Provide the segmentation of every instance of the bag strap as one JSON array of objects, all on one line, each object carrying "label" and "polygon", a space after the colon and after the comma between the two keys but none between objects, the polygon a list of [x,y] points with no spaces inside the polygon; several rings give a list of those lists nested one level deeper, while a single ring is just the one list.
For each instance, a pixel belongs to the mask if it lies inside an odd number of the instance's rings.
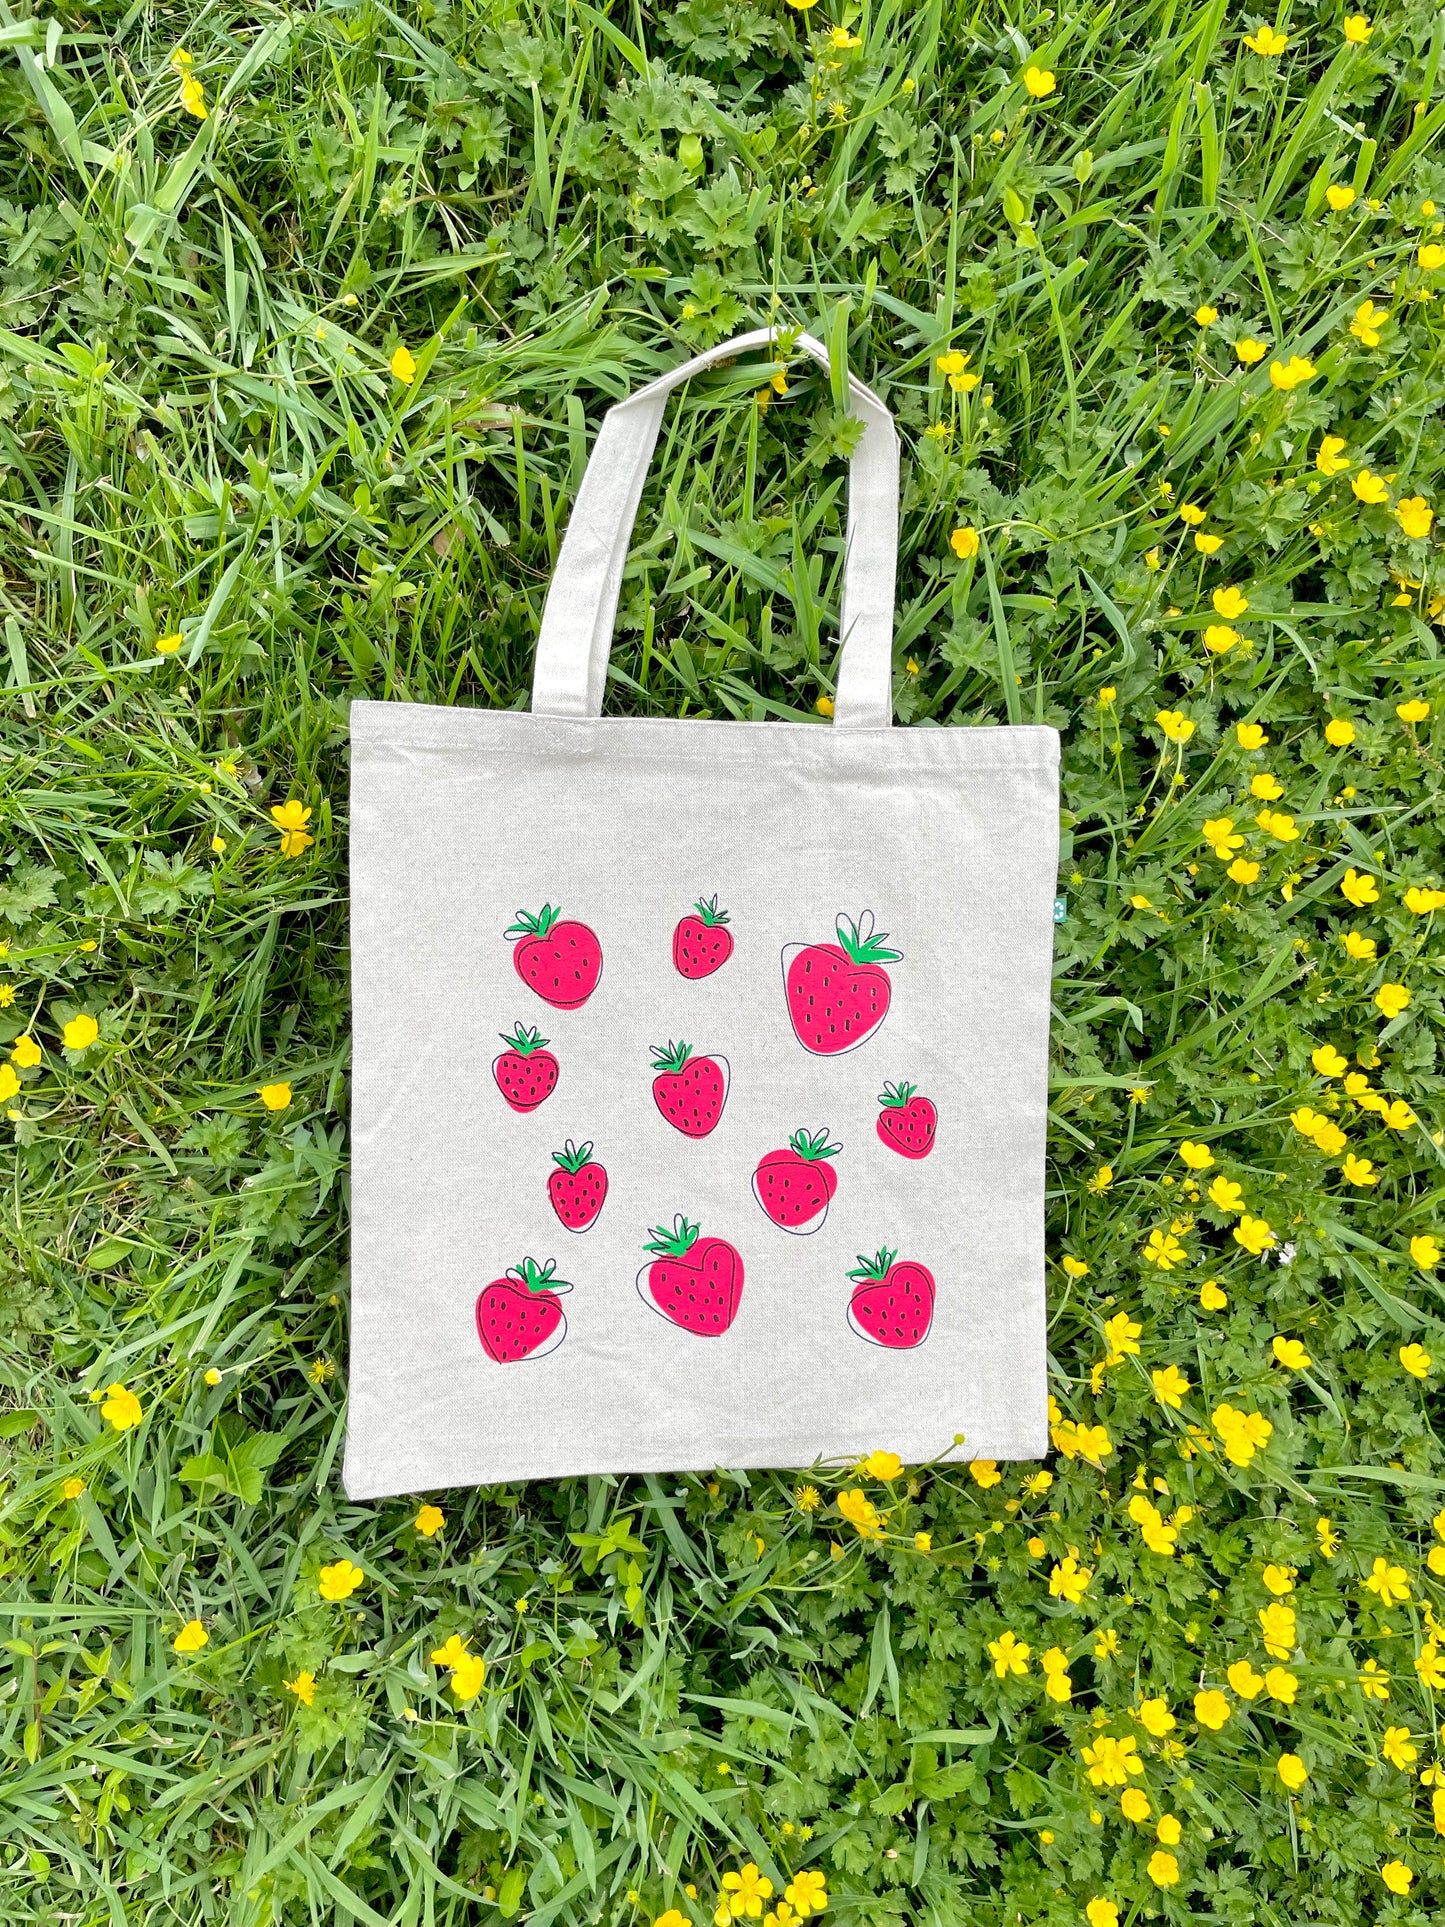
[{"label": "bag strap", "polygon": [[[695,357],[614,405],[605,415],[577,495],[546,602],[536,651],[532,713],[578,718],[600,716],[622,575],[640,497],[669,394],[698,370],[775,341],[774,329],[746,332]],[[899,494],[899,446],[891,415],[880,399],[849,374],[850,411],[863,420],[864,431],[851,459],[840,623],[843,641],[836,682],[835,727],[885,728],[892,722],[892,658]],[[819,340],[802,333],[796,346],[828,369],[829,352]]]}]

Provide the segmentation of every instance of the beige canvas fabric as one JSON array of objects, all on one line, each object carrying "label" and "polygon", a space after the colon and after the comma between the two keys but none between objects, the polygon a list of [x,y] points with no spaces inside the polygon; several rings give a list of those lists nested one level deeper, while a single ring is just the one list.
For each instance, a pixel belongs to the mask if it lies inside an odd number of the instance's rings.
[{"label": "beige canvas fabric", "polygon": [[563,545],[539,644],[530,714],[358,702],[351,712],[354,1067],[351,1386],[344,1484],[353,1498],[548,1475],[808,1464],[883,1446],[905,1457],[1035,1457],[1046,1448],[1043,1221],[1047,1033],[1058,814],[1055,732],[890,726],[898,454],[888,410],[856,381],[851,405],[866,429],[853,460],[836,718],[831,726],[601,717],[606,662],[628,537],[668,391],[706,362],[768,343],[763,331],[702,356],[615,407],[604,421]]}]

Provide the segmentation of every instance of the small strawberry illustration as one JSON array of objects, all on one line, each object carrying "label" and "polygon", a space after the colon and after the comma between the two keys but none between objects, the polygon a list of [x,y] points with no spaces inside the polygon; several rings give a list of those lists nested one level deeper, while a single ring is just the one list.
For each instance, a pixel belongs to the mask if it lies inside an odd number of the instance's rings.
[{"label": "small strawberry illustration", "polygon": [[566,1335],[567,1323],[559,1294],[572,1290],[572,1285],[555,1277],[555,1260],[539,1267],[532,1258],[525,1258],[502,1277],[491,1281],[477,1297],[475,1312],[478,1335],[484,1350],[496,1363],[503,1364],[544,1356],[558,1347]]},{"label": "small strawberry illustration", "polygon": [[576,1009],[587,1001],[601,978],[603,959],[599,938],[587,925],[578,921],[561,919],[560,908],[548,905],[536,916],[520,910],[515,923],[504,933],[514,943],[513,964],[520,978],[550,1005],[560,1009]]},{"label": "small strawberry illustration", "polygon": [[719,969],[732,955],[735,941],[729,929],[727,912],[718,910],[716,896],[696,902],[694,914],[685,915],[678,923],[673,934],[673,958],[676,969],[684,978],[694,980],[705,978]]},{"label": "small strawberry illustration", "polygon": [[934,1279],[927,1267],[912,1261],[895,1262],[896,1252],[884,1248],[871,1261],[859,1253],[859,1266],[847,1275],[857,1281],[852,1291],[847,1323],[863,1339],[889,1349],[908,1349],[920,1345],[928,1335],[933,1314],[936,1288]]},{"label": "small strawberry illustration", "polygon": [[664,1227],[655,1227],[645,1249],[657,1255],[638,1272],[637,1287],[642,1300],[683,1330],[704,1337],[718,1336],[727,1331],[735,1319],[744,1286],[744,1264],[735,1246],[720,1238],[699,1236],[700,1227],[677,1215],[671,1233]]},{"label": "small strawberry illustration", "polygon": [[545,1047],[549,1041],[533,1028],[524,1028],[519,1021],[512,1034],[499,1034],[508,1048],[493,1060],[492,1067],[494,1078],[505,1100],[514,1111],[525,1113],[537,1109],[557,1086],[560,1070],[557,1058]]},{"label": "small strawberry illustration", "polygon": [[799,1235],[808,1235],[821,1228],[838,1183],[837,1173],[828,1161],[839,1153],[843,1146],[830,1142],[827,1128],[814,1134],[801,1129],[791,1136],[787,1147],[768,1152],[760,1161],[751,1180],[754,1194],[768,1218],[781,1229]]},{"label": "small strawberry illustration", "polygon": [[576,1233],[584,1232],[596,1221],[606,1197],[608,1186],[607,1172],[601,1163],[591,1160],[592,1142],[585,1143],[579,1150],[569,1138],[563,1151],[553,1153],[554,1160],[560,1168],[549,1175],[547,1183],[549,1198],[558,1217],[565,1228]]},{"label": "small strawberry illustration", "polygon": [[708,1135],[718,1124],[727,1098],[729,1068],[726,1059],[716,1054],[695,1056],[687,1043],[669,1043],[665,1050],[655,1046],[652,1068],[660,1073],[652,1082],[653,1098],[662,1117],[684,1135],[695,1139]]},{"label": "small strawberry illustration", "polygon": [[895,1085],[888,1082],[878,1100],[882,1108],[876,1121],[877,1134],[884,1144],[905,1158],[915,1160],[926,1158],[934,1146],[937,1124],[937,1112],[932,1100],[915,1094],[917,1087],[909,1083]]},{"label": "small strawberry illustration", "polygon": [[884,964],[901,960],[902,952],[886,947],[887,932],[874,934],[873,913],[865,911],[856,924],[840,913],[836,923],[837,944],[786,945],[782,954],[787,1007],[798,1041],[812,1054],[833,1056],[852,1050],[872,1036],[886,1018],[893,988]]}]

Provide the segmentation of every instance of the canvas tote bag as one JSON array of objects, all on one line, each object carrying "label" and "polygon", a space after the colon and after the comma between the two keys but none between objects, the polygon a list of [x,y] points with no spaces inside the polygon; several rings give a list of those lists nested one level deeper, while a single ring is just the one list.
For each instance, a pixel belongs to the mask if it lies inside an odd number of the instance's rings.
[{"label": "canvas tote bag", "polygon": [[[1043,1214],[1047,1034],[1058,832],[1057,733],[1047,728],[891,727],[899,454],[888,409],[855,379],[850,407],[866,426],[851,462],[835,717],[830,724],[602,717],[608,656],[629,536],[668,394],[697,370],[772,341],[761,329],[702,354],[614,406],[605,417],[568,526],[541,625],[530,713],[358,701],[351,710],[354,1041],[351,1376],[344,1485],[354,1499],[529,1477],[735,1467],[796,1467],[885,1447],[906,1459],[1034,1457],[1046,1448]],[[827,367],[827,349],[804,335],[798,348]]]}]

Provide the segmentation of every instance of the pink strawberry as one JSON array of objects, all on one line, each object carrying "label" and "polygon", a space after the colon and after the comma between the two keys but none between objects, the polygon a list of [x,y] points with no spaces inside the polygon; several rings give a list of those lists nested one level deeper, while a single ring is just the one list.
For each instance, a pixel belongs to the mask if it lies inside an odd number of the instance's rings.
[{"label": "pink strawberry", "polygon": [[888,1349],[908,1349],[918,1346],[927,1338],[933,1315],[936,1287],[930,1270],[913,1261],[894,1262],[896,1253],[885,1248],[871,1261],[859,1253],[859,1268],[849,1272],[848,1277],[859,1281],[853,1288],[848,1314],[848,1324],[863,1339]]},{"label": "pink strawberry", "polygon": [[556,1088],[560,1072],[558,1060],[545,1046],[549,1041],[534,1029],[524,1028],[519,1022],[511,1035],[500,1034],[508,1048],[493,1060],[492,1069],[495,1081],[505,1100],[514,1111],[525,1113],[537,1109]]},{"label": "pink strawberry", "polygon": [[603,959],[599,939],[588,926],[576,920],[560,920],[560,909],[548,905],[537,916],[519,910],[516,921],[505,933],[509,940],[517,940],[513,956],[516,973],[548,1004],[561,1009],[576,1009],[587,1001],[601,978]]},{"label": "pink strawberry", "polygon": [[876,1031],[887,1015],[893,986],[883,964],[901,960],[902,953],[886,947],[886,933],[874,934],[872,912],[865,912],[857,924],[840,914],[836,927],[838,944],[787,945],[782,954],[788,1012],[799,1042],[812,1054],[838,1055],[856,1048]]},{"label": "pink strawberry", "polygon": [[572,1289],[570,1284],[554,1277],[555,1261],[540,1267],[531,1258],[524,1258],[519,1265],[486,1286],[477,1297],[475,1312],[479,1340],[489,1357],[500,1364],[544,1356],[562,1343],[568,1326],[559,1295]]},{"label": "pink strawberry", "polygon": [[597,1220],[609,1188],[607,1172],[599,1162],[591,1161],[592,1145],[589,1141],[578,1149],[569,1138],[563,1151],[553,1153],[554,1160],[560,1168],[549,1175],[547,1186],[550,1201],[563,1226],[573,1232],[584,1232]]},{"label": "pink strawberry", "polygon": [[842,1150],[841,1144],[831,1144],[826,1128],[814,1135],[800,1129],[789,1138],[789,1147],[771,1151],[760,1160],[751,1182],[755,1197],[769,1219],[783,1230],[803,1236],[821,1228],[838,1183],[837,1173],[828,1161]]},{"label": "pink strawberry", "polygon": [[669,1043],[664,1051],[654,1045],[653,1069],[662,1073],[653,1080],[653,1098],[662,1117],[684,1135],[695,1139],[708,1135],[718,1124],[726,1101],[729,1075],[727,1060],[716,1054],[694,1057],[690,1045]]},{"label": "pink strawberry", "polygon": [[727,928],[728,914],[718,910],[715,897],[695,903],[696,914],[684,916],[677,924],[673,937],[673,958],[676,969],[685,978],[695,980],[705,978],[719,969],[733,954],[734,938]]},{"label": "pink strawberry", "polygon": [[683,1330],[699,1336],[714,1337],[728,1331],[736,1316],[744,1285],[743,1258],[734,1246],[721,1238],[699,1236],[699,1228],[678,1215],[672,1231],[656,1226],[645,1249],[658,1255],[638,1272],[637,1287],[642,1300]]},{"label": "pink strawberry", "polygon": [[917,1087],[906,1082],[897,1086],[888,1082],[878,1100],[882,1108],[876,1121],[877,1134],[885,1145],[907,1159],[919,1160],[927,1157],[934,1146],[938,1111],[931,1100],[915,1094]]}]

